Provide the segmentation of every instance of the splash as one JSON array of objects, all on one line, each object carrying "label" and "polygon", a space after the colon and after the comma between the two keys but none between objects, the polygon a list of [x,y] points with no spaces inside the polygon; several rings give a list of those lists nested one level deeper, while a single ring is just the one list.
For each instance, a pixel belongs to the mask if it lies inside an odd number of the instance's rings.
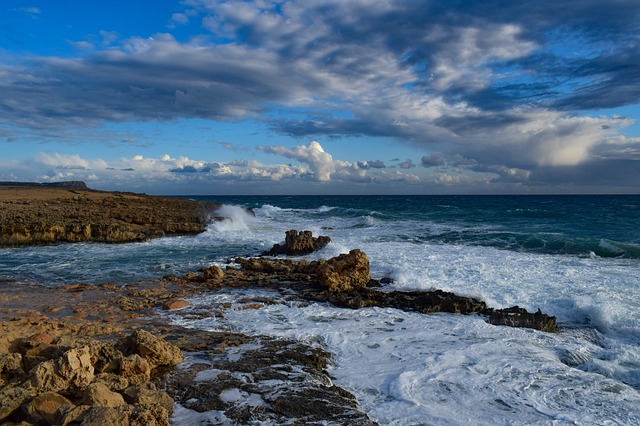
[{"label": "splash", "polygon": [[213,222],[208,228],[210,231],[221,232],[243,231],[249,229],[249,225],[255,218],[243,208],[235,205],[222,205],[216,212],[217,216],[224,219]]}]

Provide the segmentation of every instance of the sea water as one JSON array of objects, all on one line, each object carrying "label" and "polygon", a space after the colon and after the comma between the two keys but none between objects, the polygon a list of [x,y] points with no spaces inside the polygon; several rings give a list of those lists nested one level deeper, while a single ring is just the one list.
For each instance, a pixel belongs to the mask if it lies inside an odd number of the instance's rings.
[{"label": "sea water", "polygon": [[[174,237],[126,245],[68,244],[51,247],[0,249],[0,282],[38,282],[56,286],[71,282],[125,282],[183,274],[215,263],[223,266],[229,257],[257,255],[284,239],[285,230],[296,229],[331,236],[331,244],[306,258],[328,258],[358,247],[369,255],[373,277],[393,278],[386,288],[399,290],[440,289],[483,299],[495,309],[517,305],[532,311],[539,309],[558,318],[561,332],[554,334],[489,325],[483,317],[446,314],[425,315],[382,308],[348,310],[317,303],[302,307],[283,300],[260,309],[229,310],[223,318],[195,320],[193,315],[183,315],[218,304],[239,303],[249,290],[223,290],[194,299],[188,309],[171,313],[171,322],[205,330],[228,330],[293,338],[325,348],[333,354],[330,373],[335,383],[356,395],[363,410],[381,424],[398,425],[443,424],[585,424],[640,424],[640,196],[413,196],[299,197],[196,197],[224,202],[223,221],[211,224],[205,233],[191,237]],[[197,424],[207,418],[221,418],[218,412],[204,417],[179,407],[173,420],[175,424]],[[247,206],[255,211],[255,218],[245,212]]]}]

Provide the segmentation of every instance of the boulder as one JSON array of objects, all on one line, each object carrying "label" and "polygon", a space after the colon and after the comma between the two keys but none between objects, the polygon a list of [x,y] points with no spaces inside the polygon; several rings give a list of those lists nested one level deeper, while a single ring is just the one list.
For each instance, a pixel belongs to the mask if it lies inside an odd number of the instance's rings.
[{"label": "boulder", "polygon": [[144,358],[149,364],[152,369],[158,366],[173,366],[177,365],[184,360],[184,356],[179,348],[148,332],[143,330],[137,330],[126,339],[124,343],[128,353],[137,354]]},{"label": "boulder", "polygon": [[126,404],[122,395],[109,389],[104,383],[97,382],[89,385],[85,390],[81,404],[88,405],[106,407],[118,407]]},{"label": "boulder", "polygon": [[354,249],[347,254],[341,254],[322,263],[316,268],[316,275],[319,285],[331,293],[351,292],[361,288],[365,288],[371,279],[369,259],[365,253],[358,249]]},{"label": "boulder", "polygon": [[213,265],[209,267],[204,269],[203,270],[203,275],[205,279],[220,279],[224,278],[224,271],[217,265]]},{"label": "boulder", "polygon": [[285,255],[294,256],[305,255],[324,248],[331,240],[330,237],[325,236],[313,237],[311,231],[302,231],[290,230],[286,232],[284,245],[275,244],[270,251],[265,254],[270,255]]},{"label": "boulder", "polygon": [[27,404],[23,406],[23,411],[25,412],[28,421],[34,424],[55,424],[56,420],[56,413],[62,406],[73,406],[73,403],[65,397],[55,392],[48,392],[37,396]]},{"label": "boulder", "polygon": [[56,392],[70,387],[81,388],[87,386],[94,378],[94,368],[92,364],[89,347],[71,349],[65,352],[58,358],[45,361],[37,365],[34,369],[30,371],[30,378],[32,386],[39,392]]}]

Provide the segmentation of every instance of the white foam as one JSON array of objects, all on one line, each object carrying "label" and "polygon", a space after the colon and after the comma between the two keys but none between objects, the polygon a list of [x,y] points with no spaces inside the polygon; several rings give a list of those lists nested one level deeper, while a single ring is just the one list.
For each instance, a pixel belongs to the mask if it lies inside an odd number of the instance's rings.
[{"label": "white foam", "polygon": [[240,231],[249,229],[249,225],[253,220],[253,216],[248,213],[244,208],[232,205],[222,205],[216,212],[217,215],[224,218],[222,221],[215,221],[210,224],[208,228],[217,232]]},{"label": "white foam", "polygon": [[[215,327],[221,327],[221,322],[234,331],[291,338],[322,346],[331,352],[334,364],[330,371],[335,383],[354,393],[365,411],[375,420],[384,425],[441,424],[510,424],[515,425],[557,423],[601,424],[607,421],[620,424],[640,421],[640,416],[634,409],[640,402],[638,391],[620,381],[612,370],[618,364],[607,359],[612,353],[601,346],[602,342],[579,332],[551,334],[524,329],[491,326],[481,317],[444,314],[424,315],[391,309],[346,310],[318,304],[303,306],[288,304],[275,304],[252,310],[229,310],[222,319],[216,319]],[[191,301],[195,307],[229,302],[234,292]],[[620,361],[632,361],[632,354],[620,347]],[[202,329],[213,325],[204,319],[197,326]],[[239,291],[234,297],[244,297]]]}]

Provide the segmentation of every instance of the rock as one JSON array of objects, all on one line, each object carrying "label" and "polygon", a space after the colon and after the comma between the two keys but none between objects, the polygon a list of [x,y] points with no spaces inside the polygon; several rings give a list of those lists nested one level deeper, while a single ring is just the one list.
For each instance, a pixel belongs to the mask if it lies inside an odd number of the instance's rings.
[{"label": "rock", "polygon": [[128,379],[129,384],[137,384],[149,380],[151,373],[151,367],[148,361],[137,354],[133,354],[121,360],[120,375]]},{"label": "rock", "polygon": [[74,418],[71,422],[69,416],[64,418],[63,424],[75,423],[79,421],[82,426],[103,426],[107,425],[112,426],[129,426],[130,424],[129,419],[126,412],[120,408],[106,407],[96,407],[98,406],[82,410],[83,409],[76,410],[76,413],[70,412],[75,414]]},{"label": "rock", "polygon": [[37,394],[34,390],[28,386],[13,387],[7,386],[0,390],[0,421],[3,420],[14,412],[19,409],[20,406],[33,398]]},{"label": "rock", "polygon": [[29,422],[36,424],[55,424],[56,420],[56,413],[62,406],[73,406],[71,401],[58,393],[48,392],[37,396],[27,404],[23,408]]},{"label": "rock", "polygon": [[317,267],[316,274],[320,286],[331,293],[347,292],[366,287],[371,279],[369,259],[365,253],[358,249],[350,251],[348,254],[343,254],[328,260]]},{"label": "rock", "polygon": [[20,353],[8,353],[4,354],[0,354],[0,386],[5,381],[9,381],[24,374],[24,371],[22,361],[22,357]]},{"label": "rock", "polygon": [[539,308],[536,313],[529,313],[526,309],[515,306],[510,308],[495,310],[492,311],[489,316],[489,322],[494,325],[505,325],[513,327],[522,327],[531,328],[547,332],[557,332],[559,328],[558,328],[555,316],[550,316],[542,313]]},{"label": "rock", "polygon": [[82,401],[82,404],[87,405],[107,407],[115,407],[122,406],[126,404],[122,395],[109,389],[104,383],[91,383],[85,390]]},{"label": "rock", "polygon": [[89,347],[85,347],[69,350],[63,353],[59,358],[46,361],[39,364],[30,372],[30,378],[32,386],[39,392],[56,392],[71,387],[81,388],[88,385],[94,379],[94,370],[91,359]]},{"label": "rock", "polygon": [[34,344],[42,343],[47,344],[51,344],[55,338],[54,336],[48,333],[41,332],[33,335],[28,338],[28,340]]},{"label": "rock", "polygon": [[125,345],[129,352],[133,354],[137,354],[146,359],[152,369],[158,366],[174,366],[183,361],[184,357],[179,348],[159,338],[144,330],[137,330],[125,340]]},{"label": "rock", "polygon": [[331,240],[330,237],[325,236],[313,237],[311,231],[302,231],[290,230],[286,232],[284,245],[275,244],[270,251],[265,254],[270,255],[279,255],[283,254],[292,256],[305,255],[324,248]]},{"label": "rock", "polygon": [[189,306],[189,302],[179,299],[176,299],[165,302],[162,307],[165,310],[171,310],[180,309]]},{"label": "rock", "polygon": [[166,408],[165,408],[159,404],[151,404],[149,405],[140,405],[130,406],[128,410],[129,422],[130,425],[149,426],[170,426],[169,417],[169,413]]},{"label": "rock", "polygon": [[224,278],[224,271],[217,265],[213,265],[209,267],[204,269],[203,270],[203,275],[205,279],[220,279]]},{"label": "rock", "polygon": [[144,383],[128,387],[124,392],[125,399],[128,403],[133,404],[147,405],[158,404],[165,408],[169,414],[173,413],[174,400],[167,393],[157,390],[151,382]]}]

